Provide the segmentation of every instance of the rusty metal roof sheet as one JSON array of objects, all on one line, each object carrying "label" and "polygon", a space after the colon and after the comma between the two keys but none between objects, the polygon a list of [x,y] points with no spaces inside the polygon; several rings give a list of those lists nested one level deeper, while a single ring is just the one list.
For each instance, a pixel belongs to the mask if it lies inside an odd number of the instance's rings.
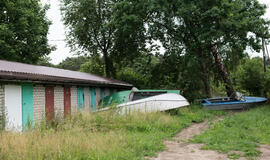
[{"label": "rusty metal roof sheet", "polygon": [[132,87],[132,85],[124,82],[99,76],[91,74],[86,73],[67,70],[49,67],[32,65],[15,62],[0,60],[0,79],[5,79],[5,78],[9,79],[11,78],[20,79],[18,78],[31,80],[48,81],[66,82],[81,83],[102,84],[104,84],[118,86]]}]

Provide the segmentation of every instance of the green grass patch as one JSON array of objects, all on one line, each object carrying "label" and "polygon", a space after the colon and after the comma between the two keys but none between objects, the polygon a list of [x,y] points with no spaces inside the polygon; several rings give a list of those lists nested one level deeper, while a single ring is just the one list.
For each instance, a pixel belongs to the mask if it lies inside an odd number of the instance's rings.
[{"label": "green grass patch", "polygon": [[202,149],[216,150],[223,153],[227,153],[229,157],[234,158],[240,158],[239,154],[230,154],[230,151],[239,151],[244,154],[243,156],[251,158],[258,156],[260,153],[257,149],[259,143],[264,144],[270,144],[270,105],[266,105],[261,107],[255,108],[248,111],[224,117],[225,119],[214,125],[208,130],[201,135],[195,136],[192,142],[200,143],[204,143],[206,145]]},{"label": "green grass patch", "polygon": [[118,115],[113,112],[107,112],[91,114],[87,113],[76,114],[69,119],[64,121],[57,121],[53,123],[53,127],[49,127],[43,124],[33,129],[22,133],[2,132],[0,135],[0,159],[14,160],[27,159],[33,159],[37,160],[41,159],[68,160],[74,159],[81,160],[88,159],[86,160],[97,159],[102,160],[113,159],[117,160],[144,159],[145,156],[153,156],[159,151],[164,149],[163,141],[173,136],[182,129],[194,122],[200,122],[207,118],[212,119],[216,116],[224,115],[224,112],[209,111],[205,111],[196,106],[185,108],[180,108],[177,112],[163,113],[146,113],[148,114],[137,113],[130,115]]}]

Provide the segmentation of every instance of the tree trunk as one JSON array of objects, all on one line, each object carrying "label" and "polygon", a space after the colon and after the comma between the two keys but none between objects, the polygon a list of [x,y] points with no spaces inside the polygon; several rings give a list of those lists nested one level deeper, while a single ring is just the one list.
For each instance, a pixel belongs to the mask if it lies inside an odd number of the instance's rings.
[{"label": "tree trunk", "polygon": [[229,96],[233,95],[233,94],[235,91],[232,85],[232,83],[230,79],[229,80],[229,75],[224,65],[223,64],[222,60],[218,52],[217,47],[216,45],[211,45],[212,54],[214,58],[215,62],[216,65],[225,84],[227,95]]},{"label": "tree trunk", "polygon": [[112,64],[108,56],[108,53],[105,51],[103,51],[104,60],[105,66],[105,76],[108,77],[112,77],[111,71],[113,66],[112,65]]},{"label": "tree trunk", "polygon": [[198,52],[199,56],[199,61],[201,69],[202,77],[204,85],[204,91],[207,97],[211,97],[211,94],[209,81],[209,77],[206,65],[205,64],[203,61],[204,61],[204,55],[202,49],[200,48]]}]

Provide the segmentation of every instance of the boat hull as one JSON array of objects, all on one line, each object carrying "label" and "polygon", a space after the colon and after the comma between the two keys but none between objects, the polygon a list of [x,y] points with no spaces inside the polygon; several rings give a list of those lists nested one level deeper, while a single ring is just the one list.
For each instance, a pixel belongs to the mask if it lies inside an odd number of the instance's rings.
[{"label": "boat hull", "polygon": [[[120,114],[127,114],[135,112],[140,112],[144,113],[161,111],[165,111],[174,109],[186,106],[190,105],[189,104],[189,102],[182,96],[177,94],[171,93],[165,93],[167,94],[162,94],[160,95],[142,99],[125,103],[123,103],[119,105],[117,105],[117,109]],[[104,107],[103,111],[105,109]]]},{"label": "boat hull", "polygon": [[254,107],[258,105],[264,104],[267,100],[267,98],[257,97],[245,97],[245,101],[226,102],[222,103],[223,102],[217,103],[213,103],[209,102],[205,103],[202,103],[203,108],[205,108],[207,110],[235,110],[248,109],[252,107]]}]

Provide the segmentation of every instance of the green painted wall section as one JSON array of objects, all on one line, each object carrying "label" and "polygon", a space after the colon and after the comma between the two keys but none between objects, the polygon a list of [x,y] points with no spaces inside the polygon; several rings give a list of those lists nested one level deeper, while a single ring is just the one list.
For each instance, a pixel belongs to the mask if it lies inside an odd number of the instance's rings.
[{"label": "green painted wall section", "polygon": [[95,110],[96,108],[96,97],[95,88],[91,88],[90,90],[91,102],[91,110]]},{"label": "green painted wall section", "polygon": [[84,88],[82,87],[78,87],[77,90],[77,98],[78,108],[80,109],[84,109]]},{"label": "green painted wall section", "polygon": [[33,116],[33,86],[30,84],[22,84],[22,123],[24,129],[26,127],[29,126],[31,123],[32,127],[34,123]]},{"label": "green painted wall section", "polygon": [[105,97],[103,101],[103,106],[114,105],[120,104],[123,103],[128,102],[129,95],[131,91],[122,91],[118,92],[109,96]]}]

